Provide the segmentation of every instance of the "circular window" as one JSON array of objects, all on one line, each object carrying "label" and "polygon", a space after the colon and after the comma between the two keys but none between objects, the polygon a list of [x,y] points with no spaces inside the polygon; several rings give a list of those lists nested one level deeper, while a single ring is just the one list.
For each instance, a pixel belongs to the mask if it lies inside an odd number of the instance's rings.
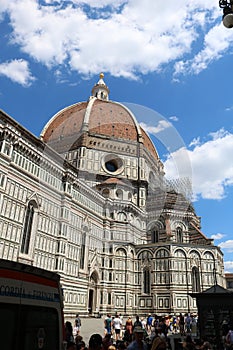
[{"label": "circular window", "polygon": [[103,166],[106,172],[117,175],[123,171],[123,160],[117,156],[110,154],[109,154],[105,156],[103,160]]},{"label": "circular window", "polygon": [[108,198],[109,196],[109,189],[103,189],[102,194],[105,198]]},{"label": "circular window", "polygon": [[108,161],[105,163],[105,165],[106,169],[110,172],[114,172],[117,171],[118,167],[118,166],[115,161],[110,161],[112,160]]}]

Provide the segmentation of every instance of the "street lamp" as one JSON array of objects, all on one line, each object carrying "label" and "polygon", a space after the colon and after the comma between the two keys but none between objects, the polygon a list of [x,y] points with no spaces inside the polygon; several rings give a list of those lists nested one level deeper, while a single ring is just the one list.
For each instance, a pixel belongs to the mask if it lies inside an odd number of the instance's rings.
[{"label": "street lamp", "polygon": [[219,0],[219,7],[223,9],[223,18],[222,16],[223,25],[227,28],[233,28],[233,0]]}]

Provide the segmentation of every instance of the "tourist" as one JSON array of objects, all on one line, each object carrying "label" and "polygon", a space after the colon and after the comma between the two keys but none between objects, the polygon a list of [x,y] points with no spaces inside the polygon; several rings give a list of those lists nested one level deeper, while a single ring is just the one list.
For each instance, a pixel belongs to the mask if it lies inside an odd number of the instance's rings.
[{"label": "tourist", "polygon": [[86,349],[86,345],[84,341],[83,342],[83,337],[81,335],[77,335],[75,339],[76,346],[76,350],[84,350]]},{"label": "tourist", "polygon": [[178,323],[179,331],[181,335],[184,335],[184,317],[182,313],[181,312],[178,318]]},{"label": "tourist", "polygon": [[103,339],[103,348],[104,350],[108,350],[109,346],[113,344],[111,337],[111,333],[106,333]]},{"label": "tourist", "polygon": [[104,321],[104,324],[105,334],[111,334],[112,330],[112,319],[110,315],[111,314],[107,314],[107,316]]},{"label": "tourist", "polygon": [[125,332],[124,336],[127,340],[127,341],[131,342],[132,340],[133,329],[133,325],[132,318],[131,319],[130,315],[126,321],[125,326]]},{"label": "tourist", "polygon": [[108,350],[116,350],[116,347],[114,345],[110,345],[108,348]]},{"label": "tourist", "polygon": [[136,319],[134,323],[133,327],[137,327],[138,326],[142,328],[142,321],[141,323],[140,319],[138,315],[136,315]]},{"label": "tourist", "polygon": [[73,335],[78,335],[80,332],[81,324],[81,320],[78,313],[77,315],[76,313],[76,317],[74,323],[74,332],[75,334]]},{"label": "tourist", "polygon": [[173,333],[177,333],[177,319],[175,315],[172,317],[172,331]]},{"label": "tourist", "polygon": [[117,350],[126,350],[127,348],[126,343],[121,341],[122,342],[118,342],[117,346]]},{"label": "tourist", "polygon": [[146,330],[147,326],[147,322],[145,318],[143,317],[141,317],[141,320],[142,328]]},{"label": "tourist", "polygon": [[153,318],[151,314],[149,314],[147,318],[147,322],[146,327],[147,325],[147,331],[150,332],[151,332],[151,328],[153,323]]},{"label": "tourist", "polygon": [[196,337],[197,335],[197,315],[193,314],[191,320],[191,332],[193,337]]},{"label": "tourist", "polygon": [[104,348],[102,347],[103,343],[102,336],[99,334],[92,334],[89,340],[89,345],[88,350],[101,350]]},{"label": "tourist", "polygon": [[144,331],[141,326],[135,326],[133,332],[134,336],[134,340],[128,345],[127,350],[148,350],[148,347],[145,341],[143,340],[144,336]]},{"label": "tourist", "polygon": [[154,337],[151,338],[151,350],[164,349],[166,349],[167,345],[166,340],[164,335],[161,331],[161,328],[159,327],[155,329],[154,334],[155,332]]},{"label": "tourist", "polygon": [[160,330],[162,335],[166,338],[167,338],[168,328],[169,330],[169,325],[167,321],[168,319],[169,321],[169,317],[168,316],[166,317],[162,317],[159,323],[159,327],[158,327]]},{"label": "tourist", "polygon": [[167,344],[165,340],[158,336],[156,336],[153,340],[151,348],[151,350],[163,350],[167,348]]},{"label": "tourist", "polygon": [[122,321],[118,315],[116,313],[116,315],[113,320],[112,323],[115,334],[115,337],[116,343],[119,339],[120,341],[120,334],[122,325]]},{"label": "tourist", "polygon": [[186,333],[190,333],[191,331],[191,318],[190,313],[188,313],[185,318],[185,329]]},{"label": "tourist", "polygon": [[71,322],[67,321],[65,323],[65,340],[67,343],[67,344],[71,343],[75,343],[73,333],[73,328]]}]

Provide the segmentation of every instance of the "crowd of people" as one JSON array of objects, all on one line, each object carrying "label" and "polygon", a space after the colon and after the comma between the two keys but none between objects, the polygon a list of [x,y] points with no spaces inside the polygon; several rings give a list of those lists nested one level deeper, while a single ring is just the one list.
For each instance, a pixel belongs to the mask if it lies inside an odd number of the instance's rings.
[{"label": "crowd of people", "polygon": [[[135,318],[129,317],[124,321],[120,313],[113,316],[109,314],[104,318],[103,335],[97,333],[91,335],[88,344],[85,343],[81,335],[81,319],[77,314],[73,325],[67,321],[65,325],[67,350],[160,350],[171,349],[170,338],[171,334],[179,334],[182,340],[179,345],[179,349],[190,350],[213,350],[212,345],[207,341],[202,340],[194,341],[197,334],[197,327],[198,319],[196,314],[190,315],[190,314],[175,316],[167,316],[159,317],[155,315],[147,315],[147,317],[140,317],[136,314]],[[225,342],[225,350],[233,349],[233,330],[232,333],[232,344]],[[224,338],[228,339],[231,331],[229,329]]]}]

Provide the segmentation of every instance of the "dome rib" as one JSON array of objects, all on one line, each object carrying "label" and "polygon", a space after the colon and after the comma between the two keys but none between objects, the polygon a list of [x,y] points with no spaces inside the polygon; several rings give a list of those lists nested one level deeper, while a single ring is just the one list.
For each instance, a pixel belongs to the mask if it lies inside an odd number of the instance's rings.
[{"label": "dome rib", "polygon": [[94,103],[97,98],[95,97],[91,97],[89,101],[87,106],[83,122],[83,126],[82,130],[85,131],[87,131],[88,130],[89,120],[92,108],[92,107]]}]

